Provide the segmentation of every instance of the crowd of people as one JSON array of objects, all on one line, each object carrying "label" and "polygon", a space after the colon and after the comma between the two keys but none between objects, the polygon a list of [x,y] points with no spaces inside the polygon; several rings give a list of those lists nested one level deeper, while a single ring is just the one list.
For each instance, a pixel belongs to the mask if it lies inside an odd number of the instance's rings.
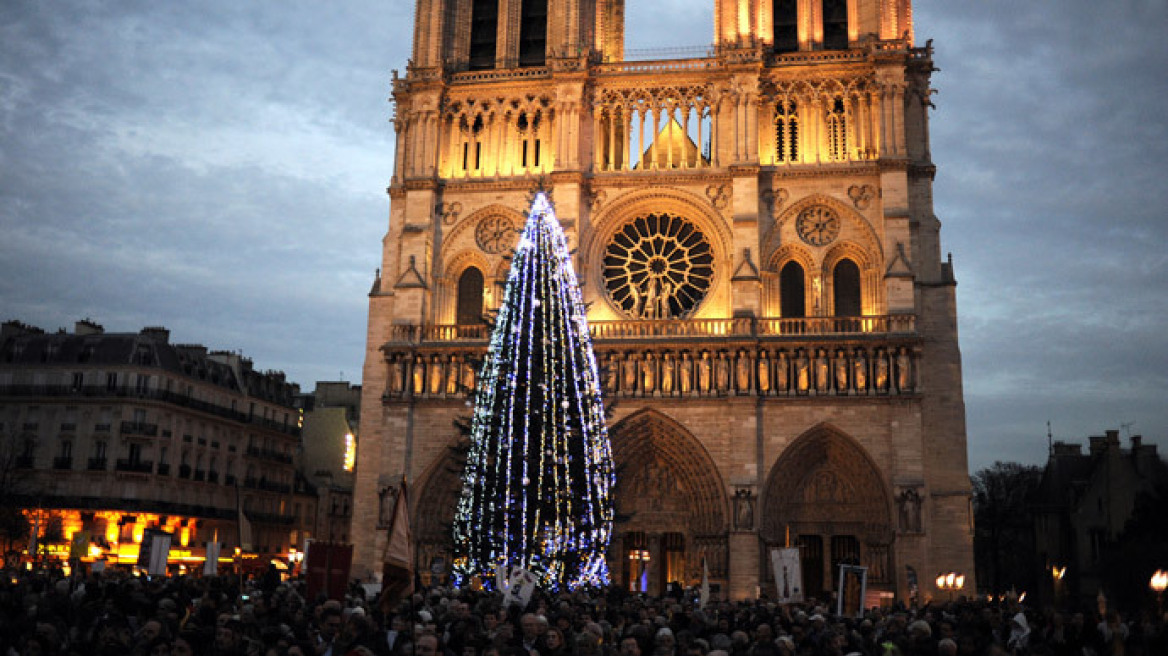
[{"label": "crowd of people", "polygon": [[303,581],[282,581],[271,575],[245,581],[233,576],[143,578],[116,571],[70,577],[42,572],[18,572],[0,581],[0,652],[5,656],[109,655],[162,656],[515,656],[971,656],[989,655],[1116,656],[1168,656],[1165,616],[1151,610],[1130,619],[1113,612],[1065,612],[1025,608],[1012,599],[995,604],[962,601],[912,608],[871,609],[860,617],[842,618],[831,613],[827,604],[776,604],[766,600],[700,602],[695,594],[655,598],[614,590],[547,595],[537,592],[526,606],[506,605],[499,593],[438,588],[418,592],[383,610],[377,599],[367,598],[365,586],[354,584],[342,600],[308,599]]}]

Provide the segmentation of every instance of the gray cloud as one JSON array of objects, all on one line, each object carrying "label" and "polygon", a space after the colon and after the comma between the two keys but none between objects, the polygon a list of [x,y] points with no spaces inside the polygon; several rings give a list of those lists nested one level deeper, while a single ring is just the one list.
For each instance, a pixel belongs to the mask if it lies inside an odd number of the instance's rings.
[{"label": "gray cloud", "polygon": [[[13,0],[0,6],[0,316],[55,329],[87,315],[118,331],[163,323],[177,340],[242,351],[263,368],[282,369],[305,387],[320,379],[361,376],[367,293],[386,226],[393,141],[388,94],[391,68],[405,69],[412,35],[413,3],[54,2]],[[1045,422],[1052,420],[1056,438],[1078,440],[1126,422],[1168,450],[1168,349],[1162,336],[1168,306],[1167,187],[1160,180],[1168,152],[1168,88],[1162,83],[1168,52],[1160,40],[1168,5],[1150,1],[1029,3],[988,1],[915,4],[917,40],[936,39],[935,110],[931,115],[937,216],[943,221],[942,247],[955,257],[972,467],[998,459],[1041,460],[1046,446]],[[713,2],[630,0],[626,22],[627,48],[698,46],[711,41]]]}]

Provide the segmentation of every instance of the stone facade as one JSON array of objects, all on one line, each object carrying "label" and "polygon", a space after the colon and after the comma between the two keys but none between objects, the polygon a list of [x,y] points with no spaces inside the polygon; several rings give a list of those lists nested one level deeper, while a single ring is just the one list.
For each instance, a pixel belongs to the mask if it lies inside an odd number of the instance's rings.
[{"label": "stone facade", "polygon": [[[171,563],[201,570],[207,542],[221,542],[221,557],[228,558],[242,545],[245,566],[263,569],[272,557],[283,558],[313,535],[317,506],[316,492],[296,470],[300,430],[294,399],[300,390],[280,372],[262,372],[238,354],[191,344],[171,344],[166,328],[145,328],[136,333],[109,333],[89,320],[77,322],[74,332],[49,333],[11,320],[0,327],[0,466],[4,471],[4,499],[40,516],[39,525],[60,524],[54,555],[68,554],[69,538],[84,530],[94,539],[85,563],[101,558],[113,564],[133,563],[145,529],[161,529],[174,533]],[[238,522],[241,509],[251,528],[250,535]]]},{"label": "stone facade", "polygon": [[394,76],[397,149],[382,267],[371,289],[354,519],[356,575],[374,575],[385,538],[377,511],[403,473],[415,491],[414,526],[421,569],[450,563],[447,533],[459,487],[454,419],[470,415],[465,392],[476,382],[473,364],[485,352],[487,329],[479,317],[500,303],[511,250],[536,178],[549,188],[579,272],[612,419],[610,428],[618,470],[618,519],[610,563],[618,584],[659,593],[669,581],[696,582],[705,558],[713,579],[729,597],[746,597],[769,585],[769,547],[800,544],[809,593],[830,589],[839,562],[868,565],[871,591],[906,597],[912,569],[926,595],[937,572],[972,572],[972,522],[952,263],[942,260],[931,194],[934,171],[927,142],[932,48],[914,46],[909,0],[716,1],[714,47],[702,58],[623,61],[623,2],[419,0],[413,57],[404,77]]}]

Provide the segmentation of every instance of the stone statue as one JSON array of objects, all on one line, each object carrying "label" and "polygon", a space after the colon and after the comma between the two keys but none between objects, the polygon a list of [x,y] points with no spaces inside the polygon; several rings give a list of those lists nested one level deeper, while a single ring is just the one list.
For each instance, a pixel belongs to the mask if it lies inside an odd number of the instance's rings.
[{"label": "stone statue", "polygon": [[461,356],[456,354],[451,356],[447,372],[447,379],[446,392],[448,396],[452,396],[458,393],[459,389],[459,381],[461,370]]},{"label": "stone statue", "polygon": [[830,370],[825,351],[822,349],[818,349],[815,360],[815,377],[816,391],[822,393],[827,392],[830,384]]},{"label": "stone statue", "polygon": [[897,373],[897,381],[898,391],[902,392],[911,391],[912,387],[911,358],[906,348],[902,347],[898,352],[896,359]]},{"label": "stone statue", "polygon": [[921,522],[920,513],[921,501],[919,493],[913,488],[905,488],[898,500],[900,528],[902,532],[913,533],[919,533],[921,530]]},{"label": "stone statue", "polygon": [[661,290],[657,300],[659,306],[657,312],[657,317],[661,319],[666,319],[670,318],[671,314],[669,302],[672,291],[672,285],[668,282],[662,279],[661,284]]},{"label": "stone statue", "polygon": [[712,364],[710,360],[708,351],[702,351],[701,359],[697,362],[699,391],[702,393],[708,393],[711,388],[711,368]]},{"label": "stone statue", "polygon": [[799,349],[795,362],[797,391],[800,393],[805,393],[809,390],[810,384],[810,363],[805,351]]},{"label": "stone statue", "polygon": [[863,348],[856,348],[853,359],[853,383],[855,388],[858,392],[862,392],[866,391],[867,383],[867,363]]},{"label": "stone statue", "polygon": [[636,389],[637,375],[637,363],[634,354],[625,354],[622,363],[622,371],[621,390],[624,395],[628,396],[634,394]]},{"label": "stone statue", "polygon": [[402,355],[394,355],[390,365],[390,379],[389,381],[390,391],[396,395],[400,395],[405,390],[405,363]]},{"label": "stone statue", "polygon": [[883,349],[877,351],[875,363],[874,382],[876,389],[882,392],[888,390],[889,376],[889,366],[887,356]]},{"label": "stone statue", "polygon": [[422,395],[425,391],[425,377],[426,363],[421,354],[415,356],[413,364],[413,384],[412,391],[414,395]]},{"label": "stone statue", "polygon": [[846,393],[848,389],[848,360],[846,352],[842,349],[838,349],[834,358],[834,370],[836,390],[841,393]]},{"label": "stone statue", "polygon": [[758,353],[757,368],[758,390],[762,395],[770,391],[770,364],[767,352],[763,350]]},{"label": "stone statue", "polygon": [[751,380],[750,379],[750,363],[749,358],[745,351],[740,349],[737,355],[735,369],[735,382],[737,391],[741,394],[748,394],[750,391]]},{"label": "stone statue", "polygon": [[715,363],[715,380],[718,393],[726,393],[729,389],[730,384],[729,367],[729,362],[727,354],[721,350]]},{"label": "stone statue", "polygon": [[734,500],[735,510],[735,528],[739,530],[748,531],[753,529],[753,497],[750,490],[746,489],[740,489],[736,491]]},{"label": "stone statue", "polygon": [[436,396],[442,393],[443,385],[443,364],[439,355],[433,355],[429,364],[429,372],[428,376],[430,383],[430,394]]},{"label": "stone statue", "polygon": [[656,366],[655,355],[651,352],[647,352],[641,362],[642,384],[642,393],[646,395],[652,394],[656,388]]},{"label": "stone statue", "polygon": [[674,372],[676,364],[671,352],[666,352],[663,357],[661,368],[661,390],[663,394],[669,395],[673,394]]},{"label": "stone statue", "polygon": [[632,306],[630,313],[634,318],[638,319],[642,318],[641,301],[641,294],[639,288],[630,281],[628,286],[629,292],[629,296],[632,300]]},{"label": "stone statue", "polygon": [[789,389],[789,362],[787,354],[785,350],[780,350],[777,357],[776,370],[776,391],[781,394],[787,393]]},{"label": "stone statue", "polygon": [[684,351],[682,355],[678,373],[679,379],[679,387],[681,394],[686,395],[690,393],[693,389],[692,382],[692,368],[693,364],[690,358],[689,351]]},{"label": "stone statue", "polygon": [[618,370],[619,366],[617,362],[614,354],[610,352],[607,356],[605,362],[605,379],[604,384],[605,392],[609,394],[615,394],[618,390]]}]

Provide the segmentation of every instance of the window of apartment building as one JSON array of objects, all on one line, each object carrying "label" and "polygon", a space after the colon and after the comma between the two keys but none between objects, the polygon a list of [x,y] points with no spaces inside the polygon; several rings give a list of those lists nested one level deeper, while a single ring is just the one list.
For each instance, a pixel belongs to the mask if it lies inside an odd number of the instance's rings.
[{"label": "window of apartment building", "polygon": [[75,390],[79,390],[83,388],[84,384],[84,372],[73,372],[72,377],[72,388]]},{"label": "window of apartment building", "polygon": [[159,449],[159,464],[163,465],[167,464],[168,456],[168,447],[162,445]]},{"label": "window of apartment building", "polygon": [[108,372],[106,382],[106,387],[108,391],[112,391],[116,389],[117,385],[118,374],[115,372]]},{"label": "window of apartment building", "polygon": [[136,443],[132,443],[128,445],[128,458],[131,464],[138,464],[141,460],[141,445]]},{"label": "window of apartment building", "polygon": [[107,442],[100,440],[94,443],[94,458],[99,459],[106,459]]},{"label": "window of apartment building", "polygon": [[72,457],[72,452],[73,444],[71,440],[63,440],[60,444],[60,448],[59,457],[64,459]]},{"label": "window of apartment building", "polygon": [[139,374],[137,377],[136,386],[136,390],[138,394],[145,394],[149,388],[151,380],[151,376]]}]

